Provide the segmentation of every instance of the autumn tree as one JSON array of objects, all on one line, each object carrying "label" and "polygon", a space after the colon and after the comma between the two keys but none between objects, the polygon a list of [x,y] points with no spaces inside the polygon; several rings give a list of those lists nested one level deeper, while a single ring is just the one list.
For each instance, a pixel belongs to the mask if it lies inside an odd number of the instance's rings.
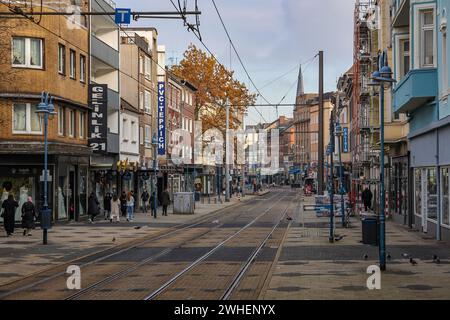
[{"label": "autumn tree", "polygon": [[178,65],[172,66],[171,71],[179,77],[188,81],[197,87],[196,106],[196,119],[202,121],[204,131],[213,127],[225,132],[226,122],[226,102],[230,103],[230,128],[237,128],[240,124],[240,119],[246,111],[248,106],[254,104],[256,100],[256,95],[250,93],[244,84],[233,78],[234,72],[226,69],[225,67],[217,62],[215,58],[195,46],[191,44],[184,54],[184,57]]}]

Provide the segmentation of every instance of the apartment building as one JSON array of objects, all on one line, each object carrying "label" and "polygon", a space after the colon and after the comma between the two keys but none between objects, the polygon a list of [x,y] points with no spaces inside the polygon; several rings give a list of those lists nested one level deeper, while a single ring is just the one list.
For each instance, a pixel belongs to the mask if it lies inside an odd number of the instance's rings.
[{"label": "apartment building", "polygon": [[[48,129],[49,151],[49,205],[53,210],[53,220],[77,219],[86,214],[88,169],[91,150],[88,146],[88,115],[90,108],[88,104],[89,64],[88,42],[89,36],[89,28],[87,20],[73,21],[64,16],[40,16],[39,20],[21,19],[0,19],[0,25],[2,32],[0,48],[0,67],[2,71],[0,82],[0,184],[1,188],[0,203],[12,193],[20,205],[16,213],[16,219],[21,220],[20,206],[31,196],[39,209],[43,204],[44,136],[43,120],[36,113],[42,90],[51,94],[56,114],[50,117]],[[43,5],[42,10],[48,12],[59,11],[70,5],[69,1],[54,1]],[[0,3],[0,12],[6,12],[11,8],[6,4]],[[27,13],[31,8],[29,3],[22,8]],[[25,3],[14,3],[19,7]]]}]

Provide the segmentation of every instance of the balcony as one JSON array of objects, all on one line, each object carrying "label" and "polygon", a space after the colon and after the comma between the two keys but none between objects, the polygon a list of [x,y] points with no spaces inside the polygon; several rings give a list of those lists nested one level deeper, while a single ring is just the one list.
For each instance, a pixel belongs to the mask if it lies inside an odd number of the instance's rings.
[{"label": "balcony", "polygon": [[108,88],[108,92],[107,96],[108,100],[108,110],[111,111],[118,111],[120,108],[120,100],[119,93],[113,90]]},{"label": "balcony", "polygon": [[100,40],[95,36],[92,36],[91,39],[92,39],[91,44],[92,55],[106,64],[110,66],[114,69],[119,69],[119,52],[104,42]]},{"label": "balcony", "polygon": [[392,23],[392,27],[395,28],[409,26],[410,20],[409,22],[410,16],[410,0],[394,0],[394,3],[392,9],[393,9],[392,16],[393,14]]},{"label": "balcony", "polygon": [[119,154],[119,134],[112,133],[108,133],[107,136],[107,152],[110,153],[115,154]]},{"label": "balcony", "polygon": [[434,100],[437,95],[438,86],[437,79],[437,68],[428,68],[426,69],[420,69],[412,70],[407,74],[403,80],[398,83],[394,90],[394,112],[399,113],[410,113],[429,101]]}]

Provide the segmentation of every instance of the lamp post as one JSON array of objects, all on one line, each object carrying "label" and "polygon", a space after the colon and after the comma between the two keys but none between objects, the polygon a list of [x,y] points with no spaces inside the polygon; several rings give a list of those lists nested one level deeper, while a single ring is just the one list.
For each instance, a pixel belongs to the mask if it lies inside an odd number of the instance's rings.
[{"label": "lamp post", "polygon": [[344,203],[345,205],[344,196],[343,175],[342,155],[341,140],[342,132],[342,128],[339,122],[336,122],[335,134],[338,139],[338,146],[339,168],[340,168],[339,175],[339,189],[341,197],[341,217],[342,227],[345,227],[345,216]]},{"label": "lamp post", "polygon": [[152,138],[152,144],[154,148],[153,160],[154,178],[154,184],[153,182],[154,190],[154,200],[152,205],[153,205],[154,210],[153,211],[154,217],[156,220],[157,216],[157,207],[158,199],[157,178],[157,174],[158,162],[157,158],[158,148],[158,139],[155,133]]},{"label": "lamp post", "polygon": [[38,104],[36,113],[43,118],[44,122],[44,170],[43,174],[44,178],[44,202],[43,207],[41,211],[41,227],[43,230],[43,244],[47,245],[48,231],[51,227],[52,209],[48,205],[48,120],[56,114],[53,103],[52,104],[53,97],[51,97],[49,93],[42,92],[41,98],[41,102]]},{"label": "lamp post", "polygon": [[379,85],[380,89],[379,101],[380,109],[380,182],[380,195],[379,218],[380,225],[379,238],[379,259],[380,269],[385,272],[386,269],[386,252],[385,229],[385,224],[386,218],[384,206],[385,204],[385,166],[384,159],[385,155],[384,140],[384,95],[385,85],[388,89],[392,84],[396,82],[392,77],[392,72],[387,62],[387,52],[385,50],[379,57],[378,65],[379,69],[372,74],[371,78],[374,82],[370,85]]}]

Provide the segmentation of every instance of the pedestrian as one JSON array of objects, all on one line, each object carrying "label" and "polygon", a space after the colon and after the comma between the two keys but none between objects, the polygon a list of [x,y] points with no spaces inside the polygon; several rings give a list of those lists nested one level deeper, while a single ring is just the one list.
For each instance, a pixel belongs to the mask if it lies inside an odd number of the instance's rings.
[{"label": "pedestrian", "polygon": [[133,221],[134,219],[134,209],[135,201],[132,190],[130,191],[127,196],[127,200],[126,204],[127,208],[127,221]]},{"label": "pedestrian", "polygon": [[368,209],[371,209],[372,205],[372,201],[373,195],[369,188],[366,186],[365,190],[362,192],[361,197],[362,200],[365,208],[365,211],[368,211]]},{"label": "pedestrian", "polygon": [[3,201],[2,206],[3,211],[1,215],[4,219],[4,227],[8,237],[12,236],[14,234],[15,214],[16,209],[19,205],[17,201],[15,201],[13,194],[9,194],[7,200]]},{"label": "pedestrian", "polygon": [[155,192],[152,192],[152,195],[150,197],[150,204],[151,212],[154,218],[158,217],[157,216],[157,209],[156,196]]},{"label": "pedestrian", "polygon": [[168,191],[168,189],[166,189],[166,190],[162,192],[161,198],[161,202],[163,207],[163,216],[167,216],[167,207],[169,206],[170,202],[170,195]]},{"label": "pedestrian", "polygon": [[146,213],[147,207],[147,203],[150,197],[150,196],[147,190],[145,188],[141,196],[141,199],[143,203],[143,212]]},{"label": "pedestrian", "polygon": [[23,234],[25,236],[31,236],[31,229],[34,229],[35,225],[35,219],[37,216],[37,212],[31,196],[29,196],[27,200],[29,200],[23,204],[21,209],[22,215],[22,228],[24,229]]},{"label": "pedestrian", "polygon": [[95,216],[96,217],[99,213],[99,204],[100,204],[94,192],[91,192],[88,202],[88,209],[89,223],[94,223]]},{"label": "pedestrian", "polygon": [[107,220],[110,218],[111,208],[111,202],[112,198],[111,193],[108,192],[104,198],[104,219]]},{"label": "pedestrian", "polygon": [[114,194],[110,202],[111,209],[110,220],[111,224],[113,221],[113,219],[116,219],[116,222],[120,222],[121,204],[121,202],[117,195],[118,194]]},{"label": "pedestrian", "polygon": [[126,191],[123,191],[120,198],[121,210],[122,217],[126,217],[127,213],[127,196],[125,192]]}]

